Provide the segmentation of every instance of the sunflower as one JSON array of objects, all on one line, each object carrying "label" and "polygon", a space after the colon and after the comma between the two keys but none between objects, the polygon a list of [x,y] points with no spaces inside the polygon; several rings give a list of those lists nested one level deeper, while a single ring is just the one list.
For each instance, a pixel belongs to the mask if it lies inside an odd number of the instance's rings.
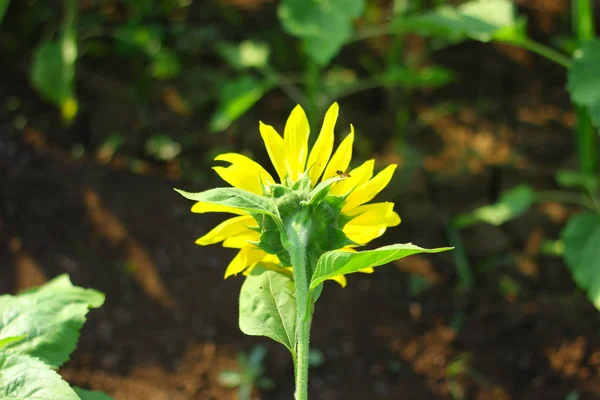
[{"label": "sunflower", "polygon": [[[269,156],[281,184],[291,187],[301,179],[309,179],[312,188],[320,182],[339,175],[345,177],[331,186],[330,195],[343,196],[344,200],[341,210],[341,218],[345,221],[342,230],[349,240],[355,244],[346,246],[341,250],[353,252],[356,246],[363,245],[380,236],[390,227],[398,225],[401,219],[393,209],[393,202],[383,202],[366,204],[388,185],[396,168],[395,164],[389,165],[373,177],[375,160],[369,160],[346,173],[351,160],[355,129],[350,124],[350,132],[333,153],[334,129],[339,111],[338,103],[334,103],[328,110],[318,137],[310,153],[308,147],[310,128],[305,112],[299,105],[294,108],[285,125],[283,139],[273,127],[260,122],[259,129]],[[247,273],[258,263],[290,268],[289,264],[283,266],[277,256],[266,252],[255,245],[260,239],[259,225],[253,216],[242,210],[226,206],[197,202],[190,210],[195,213],[218,212],[231,213],[237,215],[223,222],[195,242],[200,245],[208,245],[222,242],[223,247],[240,249],[226,269],[225,278],[242,272]],[[277,182],[265,168],[246,156],[236,153],[226,153],[217,156],[214,160],[230,164],[226,167],[218,166],[212,167],[222,179],[234,187],[260,195],[265,194],[265,189]],[[347,283],[343,275],[334,279],[343,286]],[[362,272],[372,273],[372,268],[365,268]]]}]

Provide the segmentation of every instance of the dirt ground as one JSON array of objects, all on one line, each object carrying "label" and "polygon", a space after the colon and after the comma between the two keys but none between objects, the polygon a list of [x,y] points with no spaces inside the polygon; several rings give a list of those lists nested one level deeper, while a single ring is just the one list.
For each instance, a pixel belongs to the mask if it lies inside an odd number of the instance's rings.
[{"label": "dirt ground", "polygon": [[[141,175],[86,159],[76,161],[46,141],[44,134],[31,127],[20,133],[4,124],[0,133],[0,264],[0,292],[14,292],[66,272],[76,284],[97,289],[107,294],[106,305],[91,312],[71,361],[60,372],[71,384],[106,392],[119,400],[237,399],[236,391],[221,387],[216,379],[221,370],[237,368],[237,354],[267,343],[266,375],[276,383],[274,389],[255,393],[254,398],[268,400],[293,398],[293,367],[285,349],[264,338],[244,337],[237,325],[237,300],[242,278],[221,279],[233,252],[216,246],[200,248],[193,241],[221,220],[219,215],[194,215],[189,212],[190,203],[175,193],[173,187],[197,190],[208,188],[166,178],[160,174]],[[479,399],[600,399],[600,315],[575,287],[561,260],[539,253],[541,238],[555,238],[571,209],[555,203],[542,203],[520,218],[501,227],[477,226],[461,233],[477,279],[472,292],[461,294],[451,253],[414,258],[379,269],[372,276],[351,275],[347,289],[328,283],[317,306],[311,344],[325,355],[323,364],[311,370],[310,393],[314,399]],[[560,71],[525,53],[498,46],[470,44],[454,49],[453,57],[439,56],[452,69],[452,59],[460,59],[462,70],[476,72],[461,76],[459,83],[415,98],[414,110],[429,128],[409,140],[426,155],[420,168],[409,168],[401,156],[386,150],[391,139],[385,135],[386,121],[370,114],[375,105],[361,109],[365,118],[351,122],[372,128],[379,162],[399,161],[402,167],[385,195],[395,201],[404,223],[390,230],[378,244],[410,241],[423,246],[442,246],[448,243],[445,224],[451,215],[494,200],[503,189],[524,181],[539,189],[554,189],[552,175],[558,166],[573,166],[572,116],[562,85]],[[418,295],[409,290],[416,274],[432,286]],[[451,102],[459,107],[449,115],[438,115],[434,105]],[[377,100],[366,96],[361,102],[349,103],[346,116]],[[519,290],[501,290],[507,281]]]}]

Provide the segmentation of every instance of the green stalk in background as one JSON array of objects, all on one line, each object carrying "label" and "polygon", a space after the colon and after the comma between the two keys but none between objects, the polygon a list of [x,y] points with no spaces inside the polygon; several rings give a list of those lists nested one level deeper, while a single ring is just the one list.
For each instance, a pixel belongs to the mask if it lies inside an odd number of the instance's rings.
[{"label": "green stalk in background", "polygon": [[[576,125],[577,147],[580,171],[586,174],[595,174],[598,168],[598,143],[592,123],[585,107],[580,106],[576,106],[577,126]],[[592,39],[595,37],[595,31],[593,9],[593,5],[591,0],[574,0],[572,3],[572,23],[573,31],[579,44]]]}]

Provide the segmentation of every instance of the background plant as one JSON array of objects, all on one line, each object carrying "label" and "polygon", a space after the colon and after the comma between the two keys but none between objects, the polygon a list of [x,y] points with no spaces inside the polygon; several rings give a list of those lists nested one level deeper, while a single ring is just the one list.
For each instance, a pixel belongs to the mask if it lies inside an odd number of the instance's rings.
[{"label": "background plant", "polygon": [[100,307],[104,301],[104,295],[94,290],[73,286],[66,275],[61,275],[41,287],[27,290],[16,296],[6,295],[0,296],[0,398],[38,398],[62,400],[80,399],[87,400],[110,400],[109,396],[99,392],[92,392],[78,388],[72,388],[54,371],[68,360],[75,347],[88,310]]}]

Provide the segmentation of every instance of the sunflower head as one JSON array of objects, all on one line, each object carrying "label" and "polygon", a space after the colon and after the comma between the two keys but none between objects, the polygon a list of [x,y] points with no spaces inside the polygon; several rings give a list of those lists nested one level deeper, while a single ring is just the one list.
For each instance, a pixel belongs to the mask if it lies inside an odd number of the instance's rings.
[{"label": "sunflower head", "polygon": [[[341,249],[348,252],[382,235],[388,227],[396,225],[401,221],[389,202],[367,204],[389,183],[396,166],[390,165],[374,176],[374,160],[370,160],[347,172],[351,159],[354,134],[352,125],[349,133],[333,153],[334,129],[339,107],[335,102],[327,112],[320,132],[310,153],[308,148],[309,126],[305,113],[300,106],[295,107],[286,123],[283,138],[271,126],[260,123],[260,132],[278,177],[278,182],[259,164],[241,154],[229,153],[217,156],[215,160],[229,163],[227,167],[220,166],[214,167],[215,171],[234,188],[193,194],[181,192],[184,196],[198,201],[191,210],[199,213],[219,211],[231,212],[238,215],[219,225],[196,242],[202,245],[223,242],[224,247],[239,248],[239,253],[227,268],[226,276],[248,271],[258,263],[284,269],[292,267],[292,250],[300,240],[309,269],[314,268],[319,257],[327,251]],[[345,285],[344,277],[340,276],[337,281]]]}]

